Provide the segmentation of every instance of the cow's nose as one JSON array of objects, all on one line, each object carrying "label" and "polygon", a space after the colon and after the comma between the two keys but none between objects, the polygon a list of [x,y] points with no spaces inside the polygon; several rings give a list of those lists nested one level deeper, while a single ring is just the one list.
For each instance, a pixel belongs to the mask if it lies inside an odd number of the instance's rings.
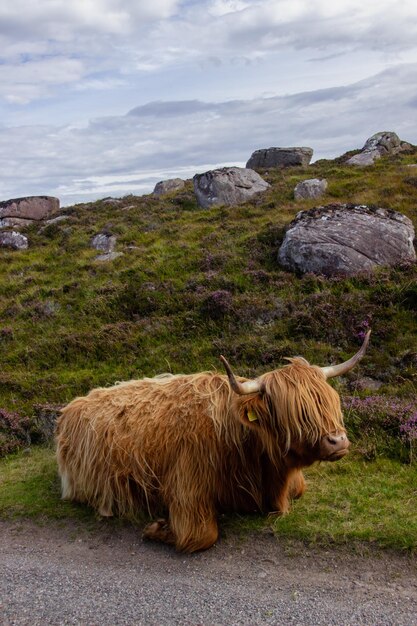
[{"label": "cow's nose", "polygon": [[333,435],[327,435],[326,438],[327,439],[327,443],[333,446],[339,445],[340,443],[344,442],[347,438],[345,434],[336,435],[332,434]]},{"label": "cow's nose", "polygon": [[320,446],[320,458],[323,460],[336,460],[347,453],[350,444],[345,432],[340,431],[323,436]]}]

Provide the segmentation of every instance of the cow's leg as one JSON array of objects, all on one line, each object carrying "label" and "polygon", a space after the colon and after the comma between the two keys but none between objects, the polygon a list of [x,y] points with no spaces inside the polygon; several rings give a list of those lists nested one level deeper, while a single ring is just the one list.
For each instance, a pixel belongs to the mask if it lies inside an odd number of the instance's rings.
[{"label": "cow's leg", "polygon": [[289,512],[291,499],[296,499],[301,497],[305,491],[306,485],[302,471],[298,469],[293,469],[288,472],[283,479],[277,481],[275,493],[272,500],[272,514],[283,515]]},{"label": "cow's leg", "polygon": [[143,532],[143,538],[158,541],[169,544],[175,544],[175,539],[170,527],[169,523],[167,519],[160,519],[156,521],[151,523],[146,526]]},{"label": "cow's leg", "polygon": [[208,549],[214,544],[218,537],[218,527],[216,518],[214,514],[202,517],[198,515],[198,511],[191,511],[188,507],[184,510],[177,506],[170,507],[170,515],[169,520],[165,519],[161,519],[151,523],[146,526],[142,535],[146,539],[154,540],[169,544],[174,544],[178,551],[191,552]]},{"label": "cow's leg", "polygon": [[[213,545],[218,537],[218,528],[214,503],[213,489],[214,479],[212,467],[207,468],[201,461],[207,451],[195,451],[193,456],[188,449],[184,457],[178,456],[176,464],[165,478],[163,497],[169,512],[168,520],[160,520],[149,525],[145,530],[144,534],[146,538],[154,539],[167,543],[174,544],[178,551],[191,552],[207,549]],[[192,477],[191,481],[186,479]]]},{"label": "cow's leg", "polygon": [[289,494],[291,498],[296,499],[300,498],[304,494],[306,487],[306,482],[303,474],[301,470],[295,470],[290,479],[290,487]]},{"label": "cow's leg", "polygon": [[195,503],[194,509],[188,506],[184,508],[177,505],[170,507],[170,523],[175,539],[175,545],[178,551],[193,552],[210,548],[216,541],[218,537],[218,526],[215,511],[211,510],[209,506],[204,506],[204,502]]}]

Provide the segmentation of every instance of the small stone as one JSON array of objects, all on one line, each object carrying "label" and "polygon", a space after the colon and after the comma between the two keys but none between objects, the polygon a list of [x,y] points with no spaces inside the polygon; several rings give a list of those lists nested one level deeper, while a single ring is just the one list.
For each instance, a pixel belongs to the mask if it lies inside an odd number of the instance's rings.
[{"label": "small stone", "polygon": [[327,188],[328,184],[326,179],[308,179],[298,183],[294,190],[294,199],[299,200],[308,199],[321,197],[325,192]]},{"label": "small stone", "polygon": [[153,193],[155,195],[164,195],[179,190],[183,189],[185,186],[185,181],[179,178],[174,178],[158,182],[155,186]]},{"label": "small stone", "polygon": [[48,220],[45,223],[45,225],[50,225],[58,223],[71,219],[71,216],[65,215],[60,215],[56,217]]},{"label": "small stone", "polygon": [[377,391],[383,386],[383,382],[369,377],[365,376],[358,379],[354,380],[349,384],[349,388],[353,391]]},{"label": "small stone", "polygon": [[15,231],[9,231],[0,233],[0,247],[7,248],[15,250],[23,250],[28,248],[28,238],[21,234]]},{"label": "small stone", "polygon": [[121,204],[123,200],[119,199],[110,197],[105,197],[107,198],[102,199],[102,203],[104,204],[116,206]]},{"label": "small stone", "polygon": [[102,252],[107,253],[113,252],[116,244],[116,237],[114,236],[103,233],[98,233],[100,234],[95,235],[91,241],[91,246],[95,249]]},{"label": "small stone", "polygon": [[117,258],[123,254],[124,253],[118,252],[109,252],[102,255],[97,256],[95,260],[101,262],[111,261]]},{"label": "small stone", "polygon": [[29,219],[20,218],[14,217],[6,217],[1,219],[0,220],[0,229],[7,228],[13,228],[17,229],[25,227],[30,225],[34,223],[34,221]]}]

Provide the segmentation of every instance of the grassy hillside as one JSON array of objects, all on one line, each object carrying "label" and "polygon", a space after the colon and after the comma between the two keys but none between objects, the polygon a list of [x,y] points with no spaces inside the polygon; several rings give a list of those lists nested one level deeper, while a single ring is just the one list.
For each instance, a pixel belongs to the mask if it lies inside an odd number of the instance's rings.
[{"label": "grassy hillside", "polygon": [[[320,204],[339,202],[371,203],[403,212],[417,224],[417,178],[406,164],[416,161],[415,155],[378,161],[374,167],[358,169],[323,160],[305,169],[271,171],[264,176],[273,186],[263,197],[239,207],[198,209],[189,182],[186,191],[162,199],[151,196],[124,198],[121,205],[113,206],[101,202],[71,207],[65,211],[72,219],[39,231],[38,225],[26,229],[30,242],[28,251],[0,251],[0,338],[1,344],[0,407],[29,413],[36,402],[63,403],[94,386],[165,371],[190,372],[219,366],[218,355],[224,352],[239,373],[251,376],[281,364],[285,356],[300,354],[319,365],[345,358],[358,348],[360,332],[369,322],[373,328],[372,345],[360,371],[384,381],[383,392],[404,396],[415,392],[417,267],[386,269],[359,278],[330,280],[309,275],[300,278],[282,270],[275,259],[285,226],[300,209],[311,208],[317,201],[294,202],[291,194],[296,183],[307,177],[327,177],[330,188]],[[88,245],[93,235],[105,231],[118,236],[117,250],[124,254],[109,264],[95,261],[97,253]]]}]

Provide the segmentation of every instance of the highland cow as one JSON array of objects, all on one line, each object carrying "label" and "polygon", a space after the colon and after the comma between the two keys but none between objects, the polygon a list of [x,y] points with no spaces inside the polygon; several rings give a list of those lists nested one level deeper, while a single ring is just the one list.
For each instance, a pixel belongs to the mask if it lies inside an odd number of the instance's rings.
[{"label": "highland cow", "polygon": [[348,372],[364,355],[369,339],[369,331],[361,348],[354,357],[339,365],[320,368],[299,357],[291,359],[289,365],[267,373],[254,380],[236,378],[226,360],[221,357],[228,376],[213,372],[190,375],[167,375],[120,383],[112,387],[95,389],[86,396],[77,398],[64,408],[57,424],[57,455],[62,484],[62,498],[88,503],[104,516],[132,514],[142,510],[165,517],[149,524],[144,530],[144,537],[172,544],[179,550],[190,552],[210,548],[218,538],[217,514],[224,511],[247,513],[258,511],[282,514],[288,512],[290,499],[303,495],[305,487],[302,469],[317,460],[335,461],[346,454],[349,444],[343,422],[339,396],[325,379]]}]

